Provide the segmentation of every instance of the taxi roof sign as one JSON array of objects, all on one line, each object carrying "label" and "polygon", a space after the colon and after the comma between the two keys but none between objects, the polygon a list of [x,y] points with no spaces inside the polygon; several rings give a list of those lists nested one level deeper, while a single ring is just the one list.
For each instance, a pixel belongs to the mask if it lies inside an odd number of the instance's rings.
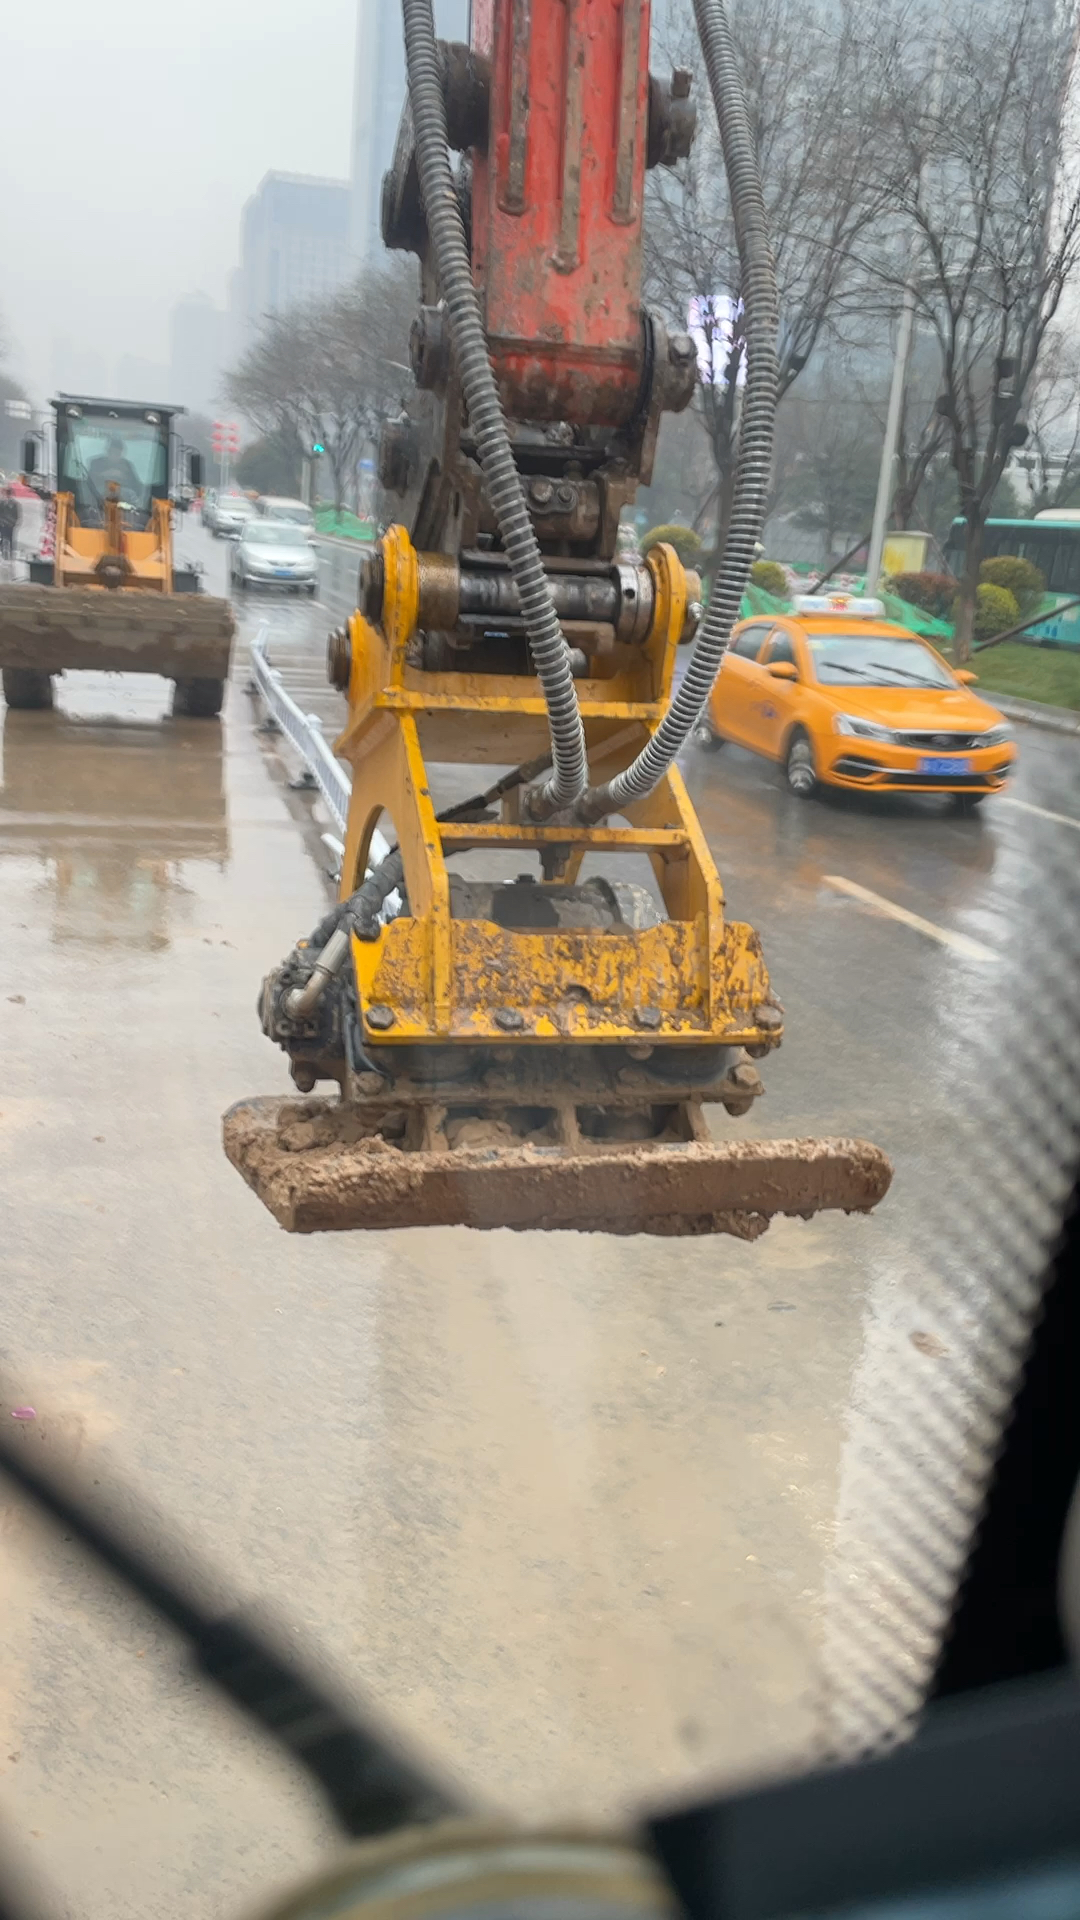
[{"label": "taxi roof sign", "polygon": [[860,598],[844,593],[829,594],[811,594],[795,596],[793,603],[795,611],[801,613],[839,613],[851,617],[882,618],[885,613],[884,603],[878,598]]}]

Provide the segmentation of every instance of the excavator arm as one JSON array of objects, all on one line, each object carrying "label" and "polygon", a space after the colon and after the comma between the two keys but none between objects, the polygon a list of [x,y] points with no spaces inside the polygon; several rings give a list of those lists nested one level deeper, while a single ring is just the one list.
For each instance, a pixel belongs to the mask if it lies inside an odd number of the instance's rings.
[{"label": "excavator arm", "polygon": [[[495,0],[473,6],[471,47],[435,42],[429,0],[403,0],[410,90],[383,196],[383,239],[419,258],[420,302],[409,345],[416,393],[382,436],[378,471],[395,523],[361,565],[356,614],[330,641],[329,674],[349,703],[337,749],[354,771],[339,905],[263,984],[262,1026],[287,1053],[303,1099],[244,1101],[225,1118],[225,1149],[283,1225],[293,1230],[449,1223],[756,1236],[775,1213],[869,1208],[888,1187],[889,1163],[866,1142],[716,1140],[705,1110],[744,1117],[764,1091],[758,1065],[782,1040],[783,1019],[754,929],[727,917],[721,879],[674,762],[719,666],[760,525],[771,441],[775,315],[769,256],[753,162],[746,125],[722,125],[726,147],[753,177],[737,191],[746,242],[749,355],[742,470],[724,561],[702,619],[701,586],[667,545],[642,556],[619,549],[619,516],[651,473],[661,414],[687,406],[696,382],[695,342],[642,304],[642,224],[647,169],[686,155],[694,132],[691,75],[649,72],[649,0]],[[369,874],[373,830],[388,815],[397,850]],[[462,805],[460,770],[490,768],[489,785]],[[694,654],[674,695],[676,649],[696,634]],[[490,857],[510,853],[522,871],[507,881]],[[314,1096],[321,1080],[337,1082],[337,1098]]]}]

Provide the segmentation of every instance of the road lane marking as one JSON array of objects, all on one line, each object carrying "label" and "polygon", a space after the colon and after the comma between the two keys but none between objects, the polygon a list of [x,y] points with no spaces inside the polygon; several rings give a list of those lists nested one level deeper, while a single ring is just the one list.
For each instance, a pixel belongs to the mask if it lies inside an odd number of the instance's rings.
[{"label": "road lane marking", "polygon": [[1011,806],[1055,823],[1065,825],[1080,832],[1080,819],[1049,810],[1010,795],[999,796],[997,804]]},{"label": "road lane marking", "polygon": [[838,875],[823,875],[824,884],[952,949],[967,958],[984,962],[998,962],[1000,955],[966,935],[939,926],[849,879]]}]

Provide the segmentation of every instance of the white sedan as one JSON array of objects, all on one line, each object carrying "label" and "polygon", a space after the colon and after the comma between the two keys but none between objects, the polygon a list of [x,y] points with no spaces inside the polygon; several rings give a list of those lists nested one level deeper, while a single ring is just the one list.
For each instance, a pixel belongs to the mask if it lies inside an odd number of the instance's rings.
[{"label": "white sedan", "polygon": [[315,594],[317,589],[317,564],[314,545],[305,529],[293,523],[251,518],[244,527],[230,555],[230,575],[233,586],[241,591],[255,585],[275,586]]}]

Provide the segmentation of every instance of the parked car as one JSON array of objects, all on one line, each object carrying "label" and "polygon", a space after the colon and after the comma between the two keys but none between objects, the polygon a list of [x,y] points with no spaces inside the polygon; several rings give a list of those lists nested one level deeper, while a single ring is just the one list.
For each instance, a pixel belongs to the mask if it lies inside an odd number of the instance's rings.
[{"label": "parked car", "polygon": [[317,589],[317,565],[314,547],[309,535],[303,527],[291,522],[269,521],[253,514],[241,530],[230,558],[230,577],[233,585],[239,592],[256,585],[285,587],[314,595]]},{"label": "parked car", "polygon": [[205,496],[203,510],[203,521],[215,536],[237,537],[255,513],[254,505],[246,494],[237,489],[228,489]]},{"label": "parked car", "polygon": [[928,641],[885,619],[881,601],[826,594],[796,598],[792,615],[753,618],[737,624],[696,736],[701,745],[735,742],[781,764],[791,792],[807,798],[821,785],[884,791],[929,791],[951,795],[958,810],[967,812],[1004,787],[1017,754],[1011,727],[998,710],[970,690],[975,673],[952,668]]},{"label": "parked car", "polygon": [[278,522],[289,522],[304,527],[311,532],[315,532],[315,521],[313,512],[310,506],[298,499],[275,496],[261,496],[257,502],[257,509],[260,515]]}]

